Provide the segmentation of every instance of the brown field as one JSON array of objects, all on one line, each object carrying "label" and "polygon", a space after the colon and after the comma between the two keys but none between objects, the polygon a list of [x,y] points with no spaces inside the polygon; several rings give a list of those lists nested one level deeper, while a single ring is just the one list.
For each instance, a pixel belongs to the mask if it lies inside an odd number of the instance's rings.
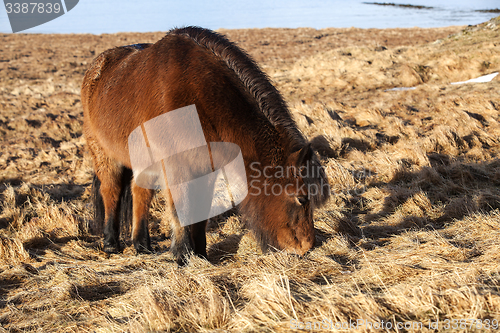
[{"label": "brown field", "polygon": [[[83,74],[94,57],[109,47],[159,40],[164,33],[127,33],[107,35],[0,35],[0,332],[142,332],[146,331],[223,332],[290,332],[296,320],[302,322],[345,322],[361,319],[372,323],[423,322],[425,332],[428,321],[439,321],[441,331],[449,320],[481,319],[455,324],[459,331],[487,331],[486,320],[500,320],[500,111],[499,76],[489,83],[449,85],[500,70],[500,18],[477,26],[428,29],[274,29],[221,31],[255,57],[285,96],[301,130],[314,142],[326,166],[335,194],[326,206],[316,212],[317,245],[304,259],[284,253],[261,253],[237,214],[211,221],[208,234],[209,261],[193,258],[187,267],[178,269],[168,249],[170,244],[169,217],[158,195],[151,210],[150,226],[155,255],[136,255],[129,243],[123,254],[107,256],[100,248],[100,235],[95,234],[89,197],[92,169],[82,133],[82,108],[79,93]],[[391,87],[417,87],[407,91],[384,91]],[[356,331],[373,331],[364,325]],[[422,330],[408,327],[399,331]]]}]

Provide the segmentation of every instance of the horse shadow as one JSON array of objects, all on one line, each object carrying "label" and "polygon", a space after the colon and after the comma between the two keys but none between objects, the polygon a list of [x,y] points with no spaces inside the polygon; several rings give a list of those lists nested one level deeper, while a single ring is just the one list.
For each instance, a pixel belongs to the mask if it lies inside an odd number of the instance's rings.
[{"label": "horse shadow", "polygon": [[237,234],[229,235],[221,241],[216,243],[209,246],[207,251],[208,259],[212,264],[216,265],[221,264],[226,261],[234,257],[238,252],[240,245],[242,239],[245,233],[239,233]]},{"label": "horse shadow", "polygon": [[[477,213],[486,213],[500,208],[500,159],[476,163],[471,163],[443,154],[428,154],[430,166],[426,166],[417,171],[410,171],[408,167],[403,167],[386,183],[374,183],[367,187],[365,192],[353,198],[353,203],[346,214],[354,224],[359,225],[364,236],[376,240],[386,238],[413,229],[442,229],[449,223]],[[393,214],[410,200],[414,199],[416,194],[425,196],[428,200],[422,203],[417,202],[415,206],[422,205],[418,213],[410,213],[402,218],[398,223],[392,224],[377,223]],[[389,194],[384,198],[384,202],[379,212],[375,213],[366,208],[367,199],[362,195],[373,186],[382,189]],[[439,207],[439,212],[430,213],[426,210],[430,204],[433,211]],[[402,167],[408,164],[401,161]]]},{"label": "horse shadow", "polygon": [[[500,159],[476,163],[471,163],[443,154],[428,154],[430,165],[411,172],[411,164],[400,160],[402,167],[388,182],[373,182],[366,186],[363,191],[351,191],[339,197],[346,204],[340,211],[327,210],[323,212],[331,229],[327,232],[316,229],[317,246],[321,246],[335,235],[340,235],[348,241],[349,247],[370,250],[388,243],[392,237],[411,230],[438,230],[446,228],[449,224],[474,214],[500,210]],[[367,196],[371,188],[382,190],[387,194],[375,213],[371,210]],[[356,260],[339,254],[326,255],[348,270],[351,266],[356,265]],[[397,223],[388,223],[392,215],[405,208],[405,204],[414,207],[422,206],[414,212],[409,209],[393,219]],[[415,198],[424,198],[420,202]]]}]

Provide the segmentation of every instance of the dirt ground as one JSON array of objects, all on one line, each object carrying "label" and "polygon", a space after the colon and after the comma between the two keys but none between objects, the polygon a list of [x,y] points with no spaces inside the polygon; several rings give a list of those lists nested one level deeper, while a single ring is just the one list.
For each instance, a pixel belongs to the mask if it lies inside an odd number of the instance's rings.
[{"label": "dirt ground", "polygon": [[[363,323],[350,330],[373,331],[369,324],[389,323],[403,331],[434,331],[428,324],[437,322],[439,330],[484,331],[498,327],[500,303],[500,111],[499,76],[489,83],[449,84],[500,71],[500,18],[475,26],[426,29],[256,29],[220,31],[252,55],[283,94],[301,130],[311,140],[321,157],[336,195],[315,214],[316,246],[304,259],[284,253],[261,253],[238,215],[212,220],[208,233],[209,261],[193,258],[186,268],[178,268],[170,252],[169,214],[159,196],[151,209],[150,227],[155,255],[136,255],[128,240],[124,253],[108,255],[101,251],[100,235],[91,234],[92,210],[89,198],[92,169],[82,133],[82,111],[79,89],[85,72],[94,57],[110,47],[159,40],[165,33],[126,33],[97,35],[52,35],[0,34],[0,332],[119,332],[168,331],[201,332],[245,331],[286,332],[301,328],[318,331],[362,319]],[[388,90],[397,87],[415,87],[411,90]]]}]

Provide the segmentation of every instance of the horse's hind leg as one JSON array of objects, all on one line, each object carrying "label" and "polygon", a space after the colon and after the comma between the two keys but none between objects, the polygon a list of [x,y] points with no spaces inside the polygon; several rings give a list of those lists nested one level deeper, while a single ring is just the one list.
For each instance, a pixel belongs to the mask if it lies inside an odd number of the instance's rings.
[{"label": "horse's hind leg", "polygon": [[100,182],[100,186],[99,190],[104,206],[104,239],[103,246],[105,252],[111,253],[119,251],[119,241],[120,223],[119,218],[120,198],[120,194],[122,190],[122,173],[124,168],[115,161],[106,156],[103,150],[93,138],[87,136],[87,142],[93,160],[95,172]]},{"label": "horse's hind leg", "polygon": [[147,253],[152,251],[148,227],[149,207],[154,194],[153,190],[142,188],[138,186],[133,181],[132,185],[133,209],[132,241],[137,252]]}]

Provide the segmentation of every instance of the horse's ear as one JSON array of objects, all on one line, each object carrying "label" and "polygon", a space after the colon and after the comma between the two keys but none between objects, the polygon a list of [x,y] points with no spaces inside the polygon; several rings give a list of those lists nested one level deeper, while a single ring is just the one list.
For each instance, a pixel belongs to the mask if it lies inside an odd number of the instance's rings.
[{"label": "horse's ear", "polygon": [[311,143],[307,143],[306,145],[301,148],[302,149],[296,150],[290,155],[289,156],[287,160],[287,165],[299,168],[305,165],[309,161],[313,158],[314,154]]},{"label": "horse's ear", "polygon": [[313,158],[314,152],[311,143],[307,143],[298,153],[298,157],[296,162],[296,166],[299,167],[305,165],[307,161],[309,161]]}]

